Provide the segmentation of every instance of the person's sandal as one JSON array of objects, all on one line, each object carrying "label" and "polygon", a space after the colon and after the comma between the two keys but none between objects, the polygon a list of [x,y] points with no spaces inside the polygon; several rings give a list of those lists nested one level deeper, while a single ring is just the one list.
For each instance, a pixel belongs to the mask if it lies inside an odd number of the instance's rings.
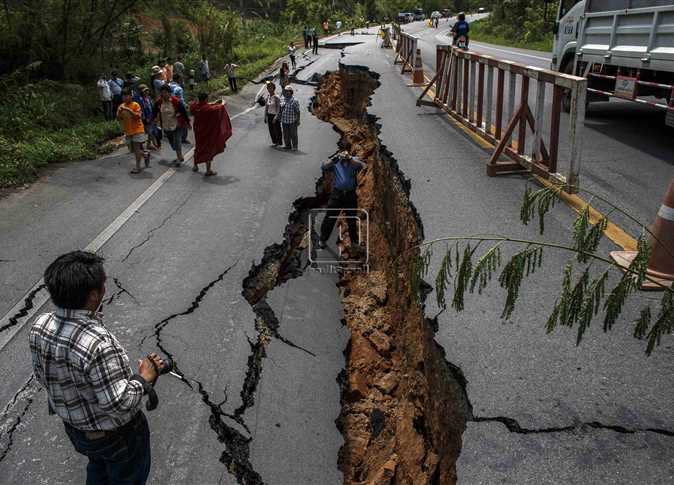
[{"label": "person's sandal", "polygon": [[213,176],[217,175],[217,172],[213,171],[209,171],[205,173],[205,175],[206,177]]}]

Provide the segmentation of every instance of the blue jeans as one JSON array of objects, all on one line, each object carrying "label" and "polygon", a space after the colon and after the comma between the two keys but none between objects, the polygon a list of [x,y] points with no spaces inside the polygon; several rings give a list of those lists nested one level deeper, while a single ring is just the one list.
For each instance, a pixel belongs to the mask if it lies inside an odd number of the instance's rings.
[{"label": "blue jeans", "polygon": [[150,434],[147,421],[143,413],[139,411],[132,421],[110,435],[94,440],[87,438],[84,432],[65,423],[66,432],[77,452],[89,458],[89,462],[87,466],[87,485],[144,485],[148,477],[151,465]]}]

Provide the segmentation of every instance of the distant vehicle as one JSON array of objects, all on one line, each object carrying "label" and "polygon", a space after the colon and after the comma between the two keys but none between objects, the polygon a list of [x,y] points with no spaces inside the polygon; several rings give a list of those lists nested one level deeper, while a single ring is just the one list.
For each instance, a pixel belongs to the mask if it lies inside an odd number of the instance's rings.
[{"label": "distant vehicle", "polygon": [[[674,0],[632,0],[624,2],[591,0],[564,0],[560,2],[555,26],[551,68],[556,71],[587,77],[587,101],[609,101],[611,97],[632,101],[666,110],[665,124],[674,127],[674,38],[671,34],[670,25],[663,20],[674,18]],[[562,106],[566,112],[570,107],[570,97],[567,92],[562,99]],[[619,3],[623,6],[619,9],[615,6]]]},{"label": "distant vehicle", "polygon": [[478,8],[477,12],[480,13],[484,13],[488,10],[485,9],[487,8],[482,7]]},{"label": "distant vehicle", "polygon": [[408,22],[408,14],[405,12],[399,12],[397,16],[397,21],[399,24],[403,24]]},{"label": "distant vehicle", "polygon": [[424,20],[425,18],[425,14],[422,8],[415,8],[413,12],[415,21]]}]

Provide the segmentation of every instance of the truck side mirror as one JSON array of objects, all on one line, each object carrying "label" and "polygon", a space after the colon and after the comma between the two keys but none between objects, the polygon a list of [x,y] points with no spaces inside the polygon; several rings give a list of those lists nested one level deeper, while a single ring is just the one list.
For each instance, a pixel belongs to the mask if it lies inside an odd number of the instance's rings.
[{"label": "truck side mirror", "polygon": [[557,35],[559,31],[559,22],[557,21],[556,20],[553,24],[552,31],[554,35]]}]

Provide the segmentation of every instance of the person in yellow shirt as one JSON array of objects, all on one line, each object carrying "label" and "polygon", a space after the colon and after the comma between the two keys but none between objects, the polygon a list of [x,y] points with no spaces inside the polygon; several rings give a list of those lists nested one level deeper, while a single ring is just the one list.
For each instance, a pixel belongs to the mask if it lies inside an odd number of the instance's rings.
[{"label": "person in yellow shirt", "polygon": [[131,152],[134,153],[136,165],[129,173],[136,174],[141,172],[141,161],[144,157],[145,167],[149,167],[149,152],[144,151],[143,147],[147,139],[142,119],[142,114],[140,105],[132,99],[132,92],[129,88],[125,88],[122,92],[122,102],[117,111],[117,118],[120,123],[125,134],[127,143]]}]

